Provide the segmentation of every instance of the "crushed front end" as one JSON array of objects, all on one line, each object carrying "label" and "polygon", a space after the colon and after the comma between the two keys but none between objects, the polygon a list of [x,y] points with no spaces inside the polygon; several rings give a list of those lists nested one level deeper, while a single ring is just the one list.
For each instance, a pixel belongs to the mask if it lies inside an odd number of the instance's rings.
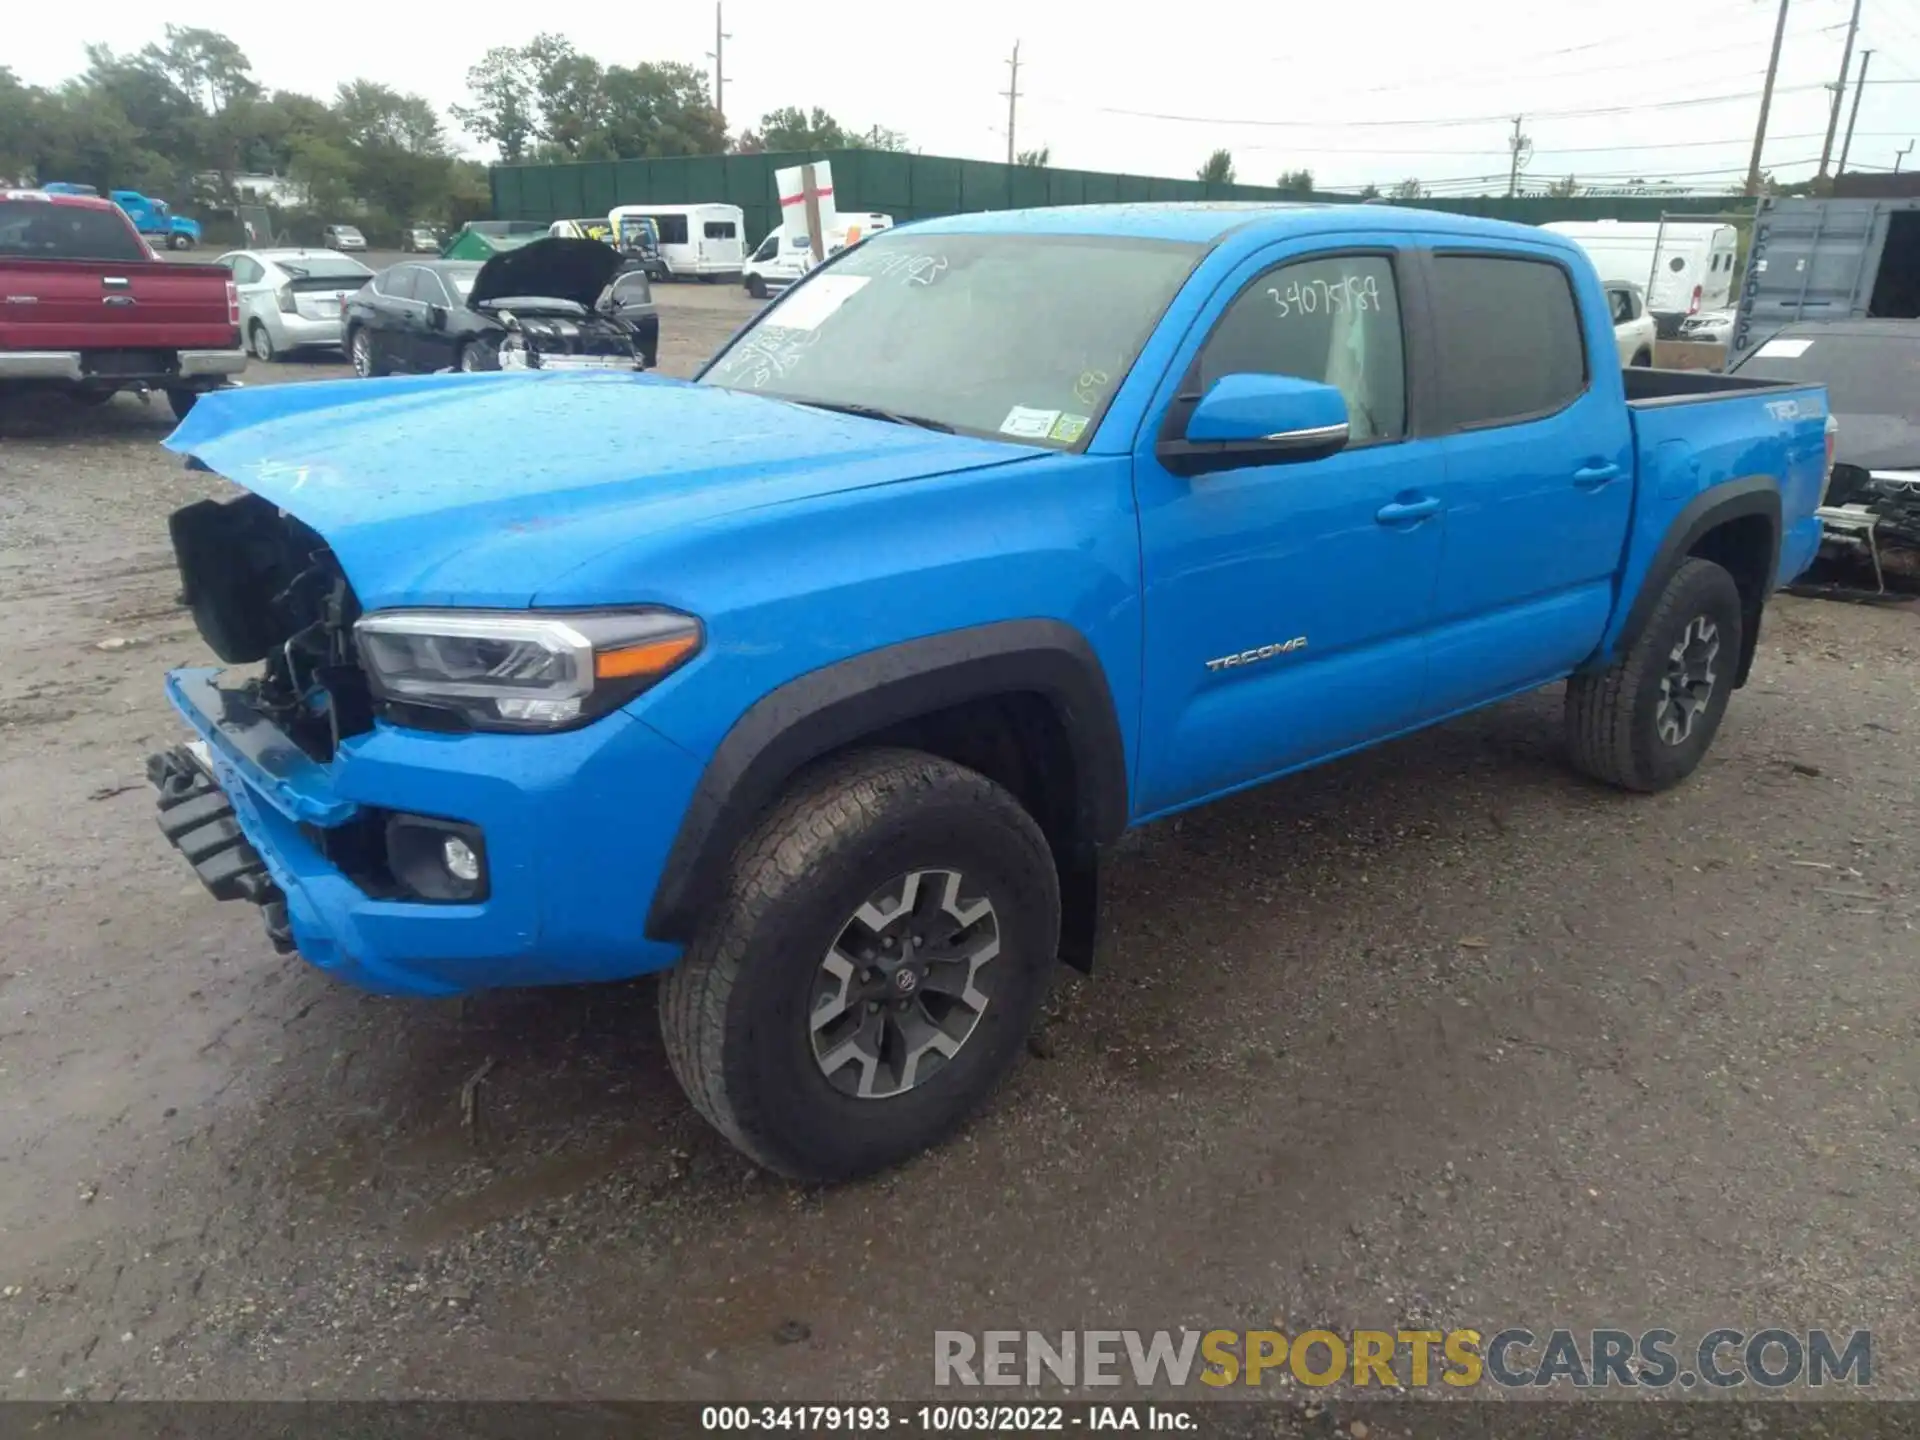
[{"label": "crushed front end", "polygon": [[187,604],[207,645],[228,667],[171,671],[165,688],[193,738],[148,757],[147,772],[158,793],[159,826],[215,898],[258,905],[271,943],[369,991],[444,996],[483,988],[612,979],[671,964],[678,949],[644,939],[645,906],[698,771],[688,755],[617,706],[552,733],[483,733],[440,709],[381,694],[370,682],[355,628],[363,613],[352,584],[325,539],[269,501],[251,493],[231,502],[204,501],[175,512],[170,525]]}]

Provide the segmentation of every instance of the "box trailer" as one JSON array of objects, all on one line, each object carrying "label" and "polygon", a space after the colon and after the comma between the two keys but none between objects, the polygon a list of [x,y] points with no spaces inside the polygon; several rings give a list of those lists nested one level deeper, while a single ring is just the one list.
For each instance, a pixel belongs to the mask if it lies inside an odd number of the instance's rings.
[{"label": "box trailer", "polygon": [[1787,324],[1800,319],[1920,318],[1920,199],[1823,199],[1779,197],[1763,199],[1756,213],[1749,254],[1728,351],[1728,368]]}]

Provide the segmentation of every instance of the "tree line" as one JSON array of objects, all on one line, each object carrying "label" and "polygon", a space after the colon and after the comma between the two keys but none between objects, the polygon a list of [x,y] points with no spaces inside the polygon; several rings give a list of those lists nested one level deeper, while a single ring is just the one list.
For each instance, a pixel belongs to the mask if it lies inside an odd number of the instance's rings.
[{"label": "tree line", "polygon": [[[167,24],[162,41],[124,55],[103,44],[89,45],[85,71],[53,89],[28,85],[0,65],[0,177],[31,183],[70,182],[145,192],[237,239],[235,178],[262,173],[287,178],[302,190],[313,227],[348,219],[386,233],[415,222],[448,223],[486,213],[488,194],[484,166],[457,158],[431,102],[364,78],[344,81],[329,98],[263,87],[239,45],[211,29]],[[305,215],[288,216],[297,234]]]},{"label": "tree line", "polygon": [[[215,241],[238,238],[236,176],[263,174],[287,179],[303,199],[280,221],[296,238],[312,242],[323,224],[351,220],[383,244],[414,223],[452,226],[490,212],[486,166],[462,157],[430,100],[366,79],[347,80],[328,98],[262,86],[241,46],[212,28],[167,24],[163,40],[129,53],[91,44],[84,72],[55,87],[30,86],[0,64],[0,183],[70,182],[145,192],[209,223]],[[881,125],[847,125],[820,108],[777,108],[731,138],[700,69],[680,63],[603,64],[556,34],[541,34],[525,46],[491,48],[469,72],[467,101],[451,106],[453,120],[508,161],[559,161],[841,148],[906,149],[906,137]]]}]

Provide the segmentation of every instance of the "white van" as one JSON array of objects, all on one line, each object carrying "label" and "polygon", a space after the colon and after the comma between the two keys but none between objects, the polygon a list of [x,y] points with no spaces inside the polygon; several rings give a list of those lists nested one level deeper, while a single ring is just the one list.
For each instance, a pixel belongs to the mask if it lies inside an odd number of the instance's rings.
[{"label": "white van", "polygon": [[1540,228],[1576,241],[1589,256],[1605,281],[1626,281],[1641,286],[1663,337],[1671,338],[1688,315],[1726,307],[1734,290],[1737,233],[1733,225],[1714,222],[1628,222],[1604,220],[1588,222],[1551,222]]},{"label": "white van", "polygon": [[658,233],[660,255],[674,278],[738,277],[744,264],[744,214],[739,206],[724,204],[697,204],[689,205],[632,205],[615,207],[607,216],[617,238],[624,219],[643,217],[652,220]]},{"label": "white van", "polygon": [[[781,292],[799,279],[811,266],[811,248],[806,238],[776,229],[768,234],[743,265],[741,279],[750,296],[762,299]],[[891,228],[893,221],[891,215],[869,212],[839,212],[827,247],[829,255],[864,235]]]}]

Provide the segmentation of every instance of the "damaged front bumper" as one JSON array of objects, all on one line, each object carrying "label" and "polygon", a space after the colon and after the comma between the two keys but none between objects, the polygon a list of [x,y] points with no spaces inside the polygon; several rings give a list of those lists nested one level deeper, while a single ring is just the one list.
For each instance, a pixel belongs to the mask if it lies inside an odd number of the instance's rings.
[{"label": "damaged front bumper", "polygon": [[[546,735],[428,733],[384,725],[345,741],[327,764],[313,759],[212,668],[170,672],[166,692],[197,738],[148,758],[163,832],[215,897],[258,904],[273,944],[360,988],[381,993],[440,997],[491,988],[612,980],[670,966],[680,948],[644,938],[645,909],[699,772],[693,758],[637,719],[619,711],[581,729]],[[393,849],[401,829],[426,824],[468,837],[487,868],[478,900],[436,898],[408,879],[412,859]]]}]

